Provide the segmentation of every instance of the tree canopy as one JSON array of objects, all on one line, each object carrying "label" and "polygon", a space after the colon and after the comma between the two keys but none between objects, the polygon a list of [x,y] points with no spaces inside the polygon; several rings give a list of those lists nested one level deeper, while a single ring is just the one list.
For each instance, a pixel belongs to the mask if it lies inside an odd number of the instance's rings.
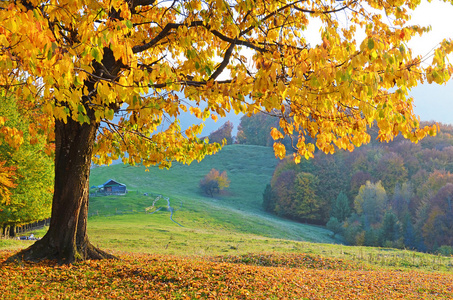
[{"label": "tree canopy", "polygon": [[[412,98],[408,98],[409,90],[421,82],[445,83],[450,77],[450,67],[445,57],[453,48],[449,41],[443,41],[434,51],[428,65],[424,57],[414,56],[406,44],[414,35],[428,32],[429,28],[407,25],[411,12],[420,1],[383,2],[350,0],[340,1],[189,1],[121,0],[105,1],[24,0],[0,2],[0,86],[18,99],[26,99],[32,109],[44,113],[38,123],[54,130],[48,139],[55,142],[55,184],[51,225],[47,236],[29,253],[31,258],[58,258],[70,263],[76,258],[103,257],[102,253],[91,247],[86,236],[86,210],[88,206],[88,178],[91,159],[100,165],[121,157],[124,162],[169,167],[172,161],[189,162],[219,150],[219,145],[198,139],[202,124],[183,130],[179,124],[178,115],[189,112],[203,120],[210,117],[214,119],[232,110],[250,115],[263,111],[278,110],[281,130],[273,129],[271,134],[276,140],[285,135],[292,135],[295,160],[312,157],[315,147],[330,153],[337,148],[350,150],[370,140],[366,128],[376,121],[380,140],[390,140],[399,133],[414,142],[435,131],[435,127],[420,128],[418,118],[414,115]],[[312,26],[313,20],[319,20],[322,25],[320,32],[321,43],[316,44],[307,39],[307,29]],[[273,147],[278,157],[285,157],[285,147],[277,142]],[[305,142],[308,135],[317,142]],[[363,34],[363,40],[356,37],[357,33]],[[65,219],[72,221],[62,226]]]}]

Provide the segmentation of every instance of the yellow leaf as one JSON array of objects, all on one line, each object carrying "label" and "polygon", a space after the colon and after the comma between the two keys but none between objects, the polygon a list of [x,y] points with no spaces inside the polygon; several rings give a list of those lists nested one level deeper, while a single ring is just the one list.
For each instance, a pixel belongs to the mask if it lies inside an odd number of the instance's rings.
[{"label": "yellow leaf", "polygon": [[283,134],[275,128],[274,127],[271,129],[271,133],[270,133],[273,139],[276,140],[284,138]]},{"label": "yellow leaf", "polygon": [[286,150],[284,145],[276,142],[273,146],[274,152],[276,157],[282,159],[284,158],[286,154]]}]

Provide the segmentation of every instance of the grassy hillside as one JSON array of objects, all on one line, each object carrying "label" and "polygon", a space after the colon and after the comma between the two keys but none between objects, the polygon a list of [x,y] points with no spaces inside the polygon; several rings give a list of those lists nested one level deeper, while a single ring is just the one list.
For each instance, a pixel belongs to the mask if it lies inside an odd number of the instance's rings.
[{"label": "grassy hillside", "polygon": [[[55,299],[60,298],[83,299],[274,299],[397,299],[452,299],[453,258],[395,249],[347,246],[339,244],[325,244],[336,242],[325,229],[284,220],[265,213],[261,208],[261,194],[270,177],[276,163],[271,149],[266,148],[234,145],[226,148],[217,155],[190,166],[175,165],[170,171],[152,168],[146,173],[145,168],[119,165],[96,168],[92,171],[92,185],[98,185],[111,178],[128,185],[130,191],[126,196],[93,197],[91,202],[88,226],[90,239],[96,245],[117,255],[120,260],[86,261],[70,266],[58,266],[51,262],[10,264],[2,264],[15,250],[30,245],[32,241],[0,240],[0,292],[4,299]],[[216,198],[209,198],[198,193],[198,181],[212,168],[227,171],[231,181],[229,192]],[[170,198],[171,206],[178,208],[173,217],[182,227],[170,220],[170,212],[163,209],[153,214],[146,214],[145,210],[159,193]],[[166,201],[160,199],[156,206],[166,207]],[[45,234],[42,230],[33,233],[38,236]]]},{"label": "grassy hillside", "polygon": [[[120,165],[92,169],[91,185],[98,185],[111,178],[126,184],[130,192],[125,196],[91,197],[90,216],[88,224],[90,240],[99,247],[118,253],[125,252],[197,256],[214,255],[242,255],[250,253],[307,253],[368,263],[374,265],[396,268],[413,268],[418,269],[451,271],[453,267],[453,258],[437,256],[403,250],[337,245],[338,241],[331,237],[331,232],[323,228],[294,222],[276,217],[261,210],[262,192],[269,181],[276,163],[272,149],[258,146],[233,145],[225,147],[221,152],[202,161],[188,166],[175,164],[171,170],[150,169]],[[198,189],[198,182],[212,168],[226,170],[231,181],[231,185],[226,194],[213,198],[202,195]],[[158,194],[169,197],[171,204],[176,210],[173,217],[182,227],[170,220],[170,213],[165,209],[167,202],[162,199],[155,204],[164,208],[153,214],[145,214],[145,208],[150,206]],[[32,241],[0,240],[0,249],[19,249],[29,245]],[[46,230],[34,231],[35,236],[42,236]]]},{"label": "grassy hillside", "polygon": [[150,192],[155,192],[171,196],[182,196],[200,199],[206,198],[199,194],[198,183],[213,167],[221,171],[226,170],[231,183],[227,197],[222,197],[222,203],[239,208],[261,210],[262,193],[266,184],[270,181],[271,176],[277,162],[271,148],[266,147],[243,145],[232,145],[224,147],[217,155],[207,156],[202,162],[195,162],[189,165],[174,164],[169,170],[156,168],[149,168],[147,172],[145,167],[137,167],[118,165],[107,167],[100,167],[93,169],[90,179],[90,185],[98,185],[111,178],[126,184],[131,191]]},{"label": "grassy hillside", "polygon": [[[169,220],[169,211],[160,211],[152,215],[146,214],[133,215],[133,229],[144,235],[149,231],[151,235],[160,232],[170,232],[174,235],[181,230],[188,238],[193,239],[190,233],[195,231],[197,236],[203,233],[217,235],[221,232],[234,235],[243,234],[250,234],[264,237],[328,243],[337,242],[330,237],[331,233],[323,228],[293,222],[276,217],[263,211],[261,207],[262,193],[271,176],[277,162],[271,148],[242,145],[226,146],[219,154],[208,157],[200,163],[194,163],[188,166],[176,164],[169,170],[154,168],[137,167],[118,165],[94,168],[90,180],[90,185],[99,185],[111,178],[127,185],[129,192],[127,196],[91,197],[90,215],[113,215],[127,211],[144,212],[146,207],[151,205],[156,195],[160,194],[170,198],[171,205],[177,209],[173,219],[185,227],[180,227]],[[197,183],[213,168],[222,171],[226,171],[231,182],[230,187],[218,197],[211,198],[201,194]],[[129,222],[129,216],[115,216],[118,221],[110,221],[114,219],[96,218],[90,219],[90,228],[95,228],[97,223],[106,224],[112,222],[116,225]],[[161,206],[167,206],[163,199],[156,203]],[[154,232],[148,228],[154,228]]]}]

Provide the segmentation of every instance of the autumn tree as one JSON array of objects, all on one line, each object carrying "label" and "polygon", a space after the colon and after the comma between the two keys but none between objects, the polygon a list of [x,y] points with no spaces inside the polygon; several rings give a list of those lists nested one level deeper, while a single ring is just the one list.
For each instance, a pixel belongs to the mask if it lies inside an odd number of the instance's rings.
[{"label": "autumn tree", "polygon": [[393,194],[394,187],[397,183],[401,184],[407,180],[407,171],[404,165],[404,162],[401,156],[393,152],[390,152],[382,157],[379,161],[376,167],[376,177],[381,181],[383,186],[389,194]]},{"label": "autumn tree", "polygon": [[295,195],[294,184],[297,174],[294,170],[286,170],[277,175],[273,180],[271,187],[276,199],[274,207],[274,212],[281,216],[285,216],[294,218],[297,207],[295,199]]},{"label": "autumn tree", "polygon": [[233,141],[232,135],[232,131],[234,127],[233,123],[230,121],[226,121],[220,128],[214,131],[209,134],[209,141],[213,143],[218,143],[222,144],[223,143],[231,145]]},{"label": "autumn tree", "polygon": [[361,186],[365,185],[367,181],[372,181],[372,177],[371,176],[368,172],[358,171],[351,176],[350,186],[349,193],[351,197],[355,197],[358,193]]},{"label": "autumn tree", "polygon": [[315,175],[308,173],[302,172],[296,176],[294,184],[295,196],[294,204],[295,210],[293,213],[296,218],[305,222],[314,223],[326,223],[324,218],[325,212],[324,208],[328,206],[327,203],[323,202],[319,197],[317,192],[319,184],[319,179]]},{"label": "autumn tree", "polygon": [[[444,41],[434,50],[428,64],[426,58],[414,55],[406,45],[414,35],[428,32],[429,28],[406,24],[411,12],[420,2],[408,0],[404,3],[348,0],[342,1],[187,1],[159,2],[154,0],[72,1],[58,0],[7,0],[0,3],[0,85],[19,99],[26,99],[34,109],[45,114],[39,123],[54,126],[54,133],[48,139],[55,142],[55,180],[51,225],[45,237],[17,256],[32,260],[57,258],[66,264],[80,259],[109,257],[91,245],[86,234],[88,202],[88,182],[91,160],[101,164],[109,164],[113,159],[122,158],[124,162],[169,167],[172,161],[188,163],[218,150],[220,145],[209,145],[198,139],[202,124],[183,130],[179,125],[179,114],[190,112],[200,119],[221,116],[232,110],[249,115],[262,111],[279,110],[279,130],[273,130],[272,135],[278,140],[283,135],[292,135],[295,160],[312,157],[315,148],[331,153],[337,148],[351,150],[370,140],[367,128],[376,121],[379,139],[388,141],[400,132],[405,138],[415,141],[435,131],[434,127],[421,128],[413,109],[413,100],[408,97],[409,90],[421,82],[445,83],[450,77],[446,56],[453,48],[449,41]],[[322,23],[319,44],[307,39],[306,29],[311,28],[313,19]],[[277,157],[285,157],[285,147],[280,143],[273,143]],[[355,36],[359,31],[364,35],[360,39]]]},{"label": "autumn tree", "polygon": [[244,144],[266,146],[272,146],[274,142],[270,134],[271,128],[273,127],[277,127],[278,123],[278,118],[272,116],[272,115],[260,112],[254,115],[241,117],[241,120],[238,129],[237,138],[239,143]]},{"label": "autumn tree", "polygon": [[213,168],[201,181],[200,179],[199,185],[201,189],[203,192],[211,197],[218,193],[222,190],[228,187],[229,187],[230,181],[227,176],[226,170],[221,173],[217,170]]},{"label": "autumn tree", "polygon": [[365,216],[369,224],[375,224],[380,222],[387,204],[388,199],[387,194],[384,188],[380,182],[374,183],[367,181],[366,184],[360,187],[358,195],[354,198],[354,206],[356,213],[362,216]]},{"label": "autumn tree", "polygon": [[427,247],[431,250],[436,250],[437,247],[444,245],[453,247],[453,184],[449,183],[442,187],[430,201],[428,205],[428,217],[422,228],[422,233]]},{"label": "autumn tree", "polygon": [[349,152],[340,151],[333,155],[321,153],[317,153],[312,161],[313,163],[314,172],[312,172],[318,179],[321,184],[319,186],[317,190],[317,196],[319,197],[323,212],[322,214],[325,222],[328,220],[330,213],[330,205],[332,202],[345,187],[348,186],[351,180],[350,173],[350,167],[345,163],[344,158]]},{"label": "autumn tree", "polygon": [[[13,165],[8,165],[8,159],[2,155],[0,158],[0,203],[5,204],[9,203],[10,198],[12,191],[17,185],[15,182],[16,178],[16,171],[17,167]],[[21,137],[17,128],[12,127],[5,125],[5,117],[0,115],[0,146],[17,149],[21,145],[22,141]]]},{"label": "autumn tree", "polygon": [[16,173],[15,174],[16,167],[12,166],[6,166],[6,161],[0,161],[0,197],[4,203],[9,203],[11,193],[13,193],[10,191],[18,185],[14,182]]}]

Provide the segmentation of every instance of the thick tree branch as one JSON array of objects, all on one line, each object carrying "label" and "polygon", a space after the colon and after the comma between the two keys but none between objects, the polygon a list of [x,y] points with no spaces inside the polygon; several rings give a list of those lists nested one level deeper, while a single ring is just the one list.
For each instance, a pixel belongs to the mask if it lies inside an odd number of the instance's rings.
[{"label": "thick tree branch", "polygon": [[231,38],[224,35],[218,31],[216,30],[211,30],[211,34],[212,33],[216,36],[222,40],[230,43],[231,44],[239,45],[248,47],[260,52],[265,52],[265,48],[261,48],[246,40],[242,40],[236,39]]},{"label": "thick tree branch", "polygon": [[[206,85],[207,83],[207,81],[202,81],[186,80],[182,80],[177,83],[182,84],[188,86],[201,87]],[[165,83],[149,84],[148,87],[156,89],[163,88],[171,84],[174,84],[174,82],[170,82],[172,83]],[[223,80],[221,81],[216,81],[216,83],[221,84],[227,84],[232,82],[232,80]]]},{"label": "thick tree branch", "polygon": [[132,47],[133,54],[143,52],[157,44],[158,42],[167,36],[172,29],[175,29],[185,24],[169,23],[168,23],[157,36],[152,39],[152,40],[145,44]]},{"label": "thick tree branch", "polygon": [[133,0],[129,2],[132,2],[130,8],[131,12],[134,12],[136,7],[141,6],[147,6],[154,5],[156,2],[156,0]]},{"label": "thick tree branch", "polygon": [[139,53],[147,50],[156,45],[156,44],[167,36],[168,36],[172,29],[176,29],[180,27],[180,26],[195,27],[203,26],[204,27],[211,31],[211,33],[222,40],[227,42],[231,44],[238,45],[247,46],[245,47],[251,48],[260,52],[264,52],[266,49],[261,48],[246,40],[234,39],[227,36],[216,30],[210,30],[209,26],[204,25],[202,21],[194,21],[188,25],[181,23],[169,23],[164,27],[160,33],[149,42],[142,45],[138,45],[133,47],[132,48],[133,53]]},{"label": "thick tree branch", "polygon": [[230,59],[234,49],[235,45],[233,42],[229,47],[225,53],[223,60],[219,66],[216,70],[210,77],[208,80],[214,80],[222,73],[225,68],[229,63]]},{"label": "thick tree branch", "polygon": [[[273,17],[278,13],[284,10],[285,9],[297,4],[297,3],[302,2],[306,2],[306,0],[301,0],[303,1],[299,1],[292,3],[286,5],[265,16],[264,18],[259,20],[261,22],[265,21],[268,19]],[[242,36],[246,34],[256,27],[255,25],[252,25],[240,32],[239,36]]]},{"label": "thick tree branch", "polygon": [[350,7],[348,6],[350,5],[357,2],[358,1],[354,1],[349,4],[343,6],[337,9],[330,10],[326,11],[320,11],[310,10],[297,7],[294,3],[294,9],[295,9],[302,12],[307,13],[313,14],[316,13],[329,14],[339,12],[344,10]]}]

